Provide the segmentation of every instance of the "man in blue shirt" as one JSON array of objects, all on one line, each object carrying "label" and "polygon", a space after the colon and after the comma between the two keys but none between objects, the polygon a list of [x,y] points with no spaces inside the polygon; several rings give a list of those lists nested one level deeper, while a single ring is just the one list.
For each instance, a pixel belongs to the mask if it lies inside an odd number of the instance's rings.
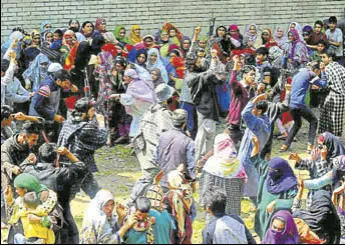
[{"label": "man in blue shirt", "polygon": [[[327,84],[327,82],[319,77],[321,74],[320,63],[316,62],[312,62],[307,65],[307,68],[301,68],[298,72],[293,78],[292,86],[291,90],[290,103],[289,105],[291,110],[290,113],[294,120],[294,125],[289,134],[287,139],[284,144],[281,148],[281,152],[287,151],[291,145],[294,138],[296,136],[302,125],[302,117],[308,121],[310,125],[309,127],[308,140],[308,151],[311,151],[313,148],[316,135],[316,131],[318,126],[318,119],[307,105],[305,101],[309,87],[314,88],[325,87]],[[325,76],[323,73],[322,75],[323,79]]]},{"label": "man in blue shirt", "polygon": [[56,130],[54,127],[54,122],[61,123],[66,119],[58,113],[60,103],[60,99],[61,89],[65,90],[71,90],[73,93],[78,91],[77,87],[72,84],[70,80],[70,75],[67,71],[63,70],[59,70],[53,74],[47,76],[44,81],[40,85],[38,91],[33,98],[30,106],[29,115],[34,116],[41,117],[45,119],[46,123],[46,130],[48,130],[47,134],[51,136],[50,138],[56,138],[51,135],[56,135]]}]

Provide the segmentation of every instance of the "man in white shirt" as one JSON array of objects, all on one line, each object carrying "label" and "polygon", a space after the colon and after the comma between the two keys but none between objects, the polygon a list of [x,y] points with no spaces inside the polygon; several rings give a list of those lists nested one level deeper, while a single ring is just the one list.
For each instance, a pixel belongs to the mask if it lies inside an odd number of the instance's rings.
[{"label": "man in white shirt", "polygon": [[336,56],[336,60],[339,64],[343,65],[344,60],[343,59],[343,35],[342,31],[338,28],[337,27],[337,19],[335,16],[331,16],[329,19],[329,28],[326,32],[326,35],[329,41],[330,47],[329,45],[329,49],[333,49],[335,52]]}]

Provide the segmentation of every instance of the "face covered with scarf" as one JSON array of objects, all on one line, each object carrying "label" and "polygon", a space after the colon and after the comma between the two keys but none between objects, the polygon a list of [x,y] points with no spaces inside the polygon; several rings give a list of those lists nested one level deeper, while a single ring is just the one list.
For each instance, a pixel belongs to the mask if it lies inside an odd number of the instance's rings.
[{"label": "face covered with scarf", "polygon": [[265,239],[263,240],[263,244],[298,244],[299,240],[299,236],[297,227],[292,216],[290,212],[283,210],[282,211],[278,211],[272,218],[271,224],[270,227],[265,236]]},{"label": "face covered with scarf", "polygon": [[296,177],[292,169],[287,161],[281,158],[277,157],[278,158],[273,158],[269,163],[269,169],[267,177],[267,189],[269,193],[274,194],[278,194],[289,190],[295,188],[297,189],[298,182]]},{"label": "face covered with scarf", "polygon": [[319,149],[324,149],[326,148],[328,153],[327,154],[327,160],[329,160],[332,158],[334,158],[341,155],[345,155],[345,148],[338,138],[332,134],[328,132],[326,132],[321,135],[320,135],[318,139]]}]

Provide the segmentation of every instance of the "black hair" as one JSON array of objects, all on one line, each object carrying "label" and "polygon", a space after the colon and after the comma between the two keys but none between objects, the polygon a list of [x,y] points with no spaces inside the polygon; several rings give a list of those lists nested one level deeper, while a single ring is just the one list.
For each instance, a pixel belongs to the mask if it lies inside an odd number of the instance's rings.
[{"label": "black hair", "polygon": [[71,25],[72,22],[76,22],[80,27],[80,22],[77,20],[70,19],[68,23],[68,25]]},{"label": "black hair", "polygon": [[310,63],[310,67],[313,71],[316,70],[320,70],[320,62],[315,61]]},{"label": "black hair", "polygon": [[322,21],[321,20],[317,20],[314,24],[314,27],[316,25],[320,25],[322,29],[324,25]]},{"label": "black hair", "polygon": [[10,61],[6,59],[1,59],[1,72],[4,72],[5,73],[8,69],[10,65]]},{"label": "black hair", "polygon": [[337,24],[337,20],[336,16],[331,16],[329,19],[329,25],[330,23]]},{"label": "black hair", "polygon": [[24,203],[28,205],[29,208],[33,208],[37,207],[40,203],[40,199],[39,201],[37,194],[34,192],[29,192],[25,193],[25,194],[23,198]]},{"label": "black hair", "polygon": [[63,31],[59,29],[58,29],[54,31],[54,34],[58,34],[60,38],[61,37],[63,36]]},{"label": "black hair", "polygon": [[65,81],[67,80],[71,80],[71,76],[69,72],[63,69],[61,70],[60,70],[54,73],[54,76],[55,80]]},{"label": "black hair", "polygon": [[135,205],[137,210],[143,213],[149,213],[151,208],[151,204],[150,200],[146,197],[139,197],[136,201],[136,205]]},{"label": "black hair", "polygon": [[218,187],[217,186],[213,186],[207,191],[205,193],[203,197],[205,202],[205,208],[209,208],[212,212],[214,214],[221,213],[225,213],[226,209],[227,197],[225,193]]},{"label": "black hair", "polygon": [[245,65],[241,70],[242,78],[244,74],[247,74],[251,71],[255,71],[256,73],[256,69],[255,66],[249,65]]},{"label": "black hair", "polygon": [[268,105],[267,101],[259,101],[255,106],[256,109],[261,110],[262,110],[262,115],[266,113],[268,109]]},{"label": "black hair", "polygon": [[124,67],[126,68],[128,64],[127,60],[125,60],[127,59],[121,56],[117,56],[115,59],[115,64],[119,64]]},{"label": "black hair", "polygon": [[88,24],[91,24],[94,30],[95,28],[94,24],[90,21],[86,21],[82,24],[82,28],[86,28],[84,27]]},{"label": "black hair", "polygon": [[151,36],[147,36],[142,40],[145,41],[147,39],[151,39],[153,42],[154,40],[155,39]]},{"label": "black hair", "polygon": [[319,40],[318,40],[316,44],[318,45],[319,44],[323,44],[325,47],[326,49],[328,46],[328,42],[325,40],[321,39]]},{"label": "black hair", "polygon": [[75,105],[75,110],[80,113],[87,113],[92,106],[89,99],[85,97],[86,98],[82,98],[77,101]]},{"label": "black hair", "polygon": [[39,156],[40,162],[45,163],[55,163],[55,161],[57,158],[57,152],[56,154],[57,145],[54,143],[46,143],[39,147]]},{"label": "black hair", "polygon": [[5,120],[10,118],[10,117],[13,112],[13,108],[7,105],[2,105],[1,108],[1,121]]},{"label": "black hair", "polygon": [[136,55],[136,59],[142,54],[144,54],[146,58],[145,59],[145,64],[148,58],[148,54],[146,50],[147,49],[141,49],[139,50],[138,51]]},{"label": "black hair", "polygon": [[264,47],[261,47],[256,50],[256,54],[262,54],[268,56],[269,55],[269,51],[268,48]]},{"label": "black hair", "polygon": [[266,67],[263,69],[263,73],[269,72],[270,73],[271,81],[271,87],[275,86],[275,85],[278,81],[280,74],[280,70],[278,68],[272,67]]},{"label": "black hair", "polygon": [[332,49],[329,49],[323,53],[325,54],[329,57],[333,59],[334,62],[336,55],[336,54],[334,50]]},{"label": "black hair", "polygon": [[25,122],[23,126],[22,133],[24,133],[28,135],[35,134],[39,135],[43,128],[43,123],[40,123],[28,121],[26,122]]}]

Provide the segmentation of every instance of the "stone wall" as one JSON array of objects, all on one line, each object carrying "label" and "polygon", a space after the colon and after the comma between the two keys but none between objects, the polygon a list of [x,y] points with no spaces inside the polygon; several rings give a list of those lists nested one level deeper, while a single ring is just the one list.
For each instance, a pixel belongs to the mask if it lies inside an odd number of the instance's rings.
[{"label": "stone wall", "polygon": [[38,1],[32,0],[1,0],[1,37],[6,39],[11,29],[17,26],[22,26],[25,30],[30,31],[35,28],[39,28],[41,21],[50,20],[54,27],[66,27],[69,18],[77,19],[81,22],[88,20],[95,21],[97,17],[104,17],[108,22],[108,29],[113,30],[115,25],[122,24],[129,28],[134,24],[142,24],[143,34],[153,33],[165,21],[175,24],[184,34],[191,34],[194,27],[201,23],[204,28],[202,33],[206,34],[209,28],[209,20],[213,14],[216,19],[216,24],[222,24],[229,25],[235,22],[243,29],[246,24],[256,23],[262,28],[269,26],[273,28],[279,25],[288,26],[289,22],[296,21],[302,25],[307,24],[313,24],[316,19],[325,19],[332,15],[343,18],[345,10],[345,0],[258,0],[254,1],[248,0],[185,0],[181,1],[163,0],[152,0],[148,1],[140,0],[85,0],[81,1],[75,0],[42,0]]}]

